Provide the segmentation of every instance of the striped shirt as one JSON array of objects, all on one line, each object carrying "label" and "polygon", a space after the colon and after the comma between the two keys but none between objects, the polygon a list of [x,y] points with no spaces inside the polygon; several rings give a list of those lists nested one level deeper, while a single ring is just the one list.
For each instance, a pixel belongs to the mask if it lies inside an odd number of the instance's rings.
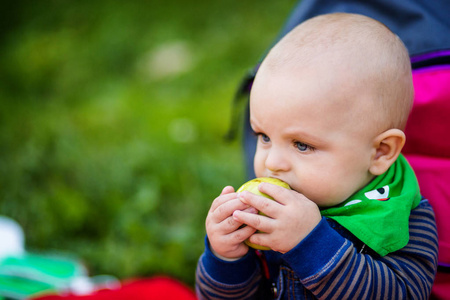
[{"label": "striped shirt", "polygon": [[[437,234],[433,211],[427,200],[422,200],[419,206],[411,211],[409,222],[409,242],[404,248],[381,257],[374,253],[348,232],[333,221],[324,218],[310,234],[292,250],[284,254],[273,251],[264,251],[271,279],[276,285],[279,299],[425,299],[429,297],[437,266]],[[229,262],[214,257],[206,241],[206,248],[198,263],[196,275],[196,291],[199,299],[270,299],[268,290],[262,292],[261,285],[265,282],[259,258],[253,250],[237,261]],[[261,291],[265,296],[261,296]]]}]

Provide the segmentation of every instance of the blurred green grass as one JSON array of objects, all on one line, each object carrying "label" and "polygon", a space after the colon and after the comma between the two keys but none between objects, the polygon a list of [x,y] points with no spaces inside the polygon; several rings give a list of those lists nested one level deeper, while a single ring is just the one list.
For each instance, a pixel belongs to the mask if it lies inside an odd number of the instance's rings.
[{"label": "blurred green grass", "polygon": [[240,142],[226,143],[223,138],[229,126],[232,96],[241,78],[260,58],[276,36],[295,1],[174,1],[72,1],[21,1],[8,3],[9,17],[1,21],[0,44],[0,213],[18,220],[25,230],[27,250],[36,252],[59,251],[75,254],[83,259],[93,275],[107,273],[121,278],[167,274],[193,285],[196,262],[203,249],[204,219],[211,202],[225,185],[239,186],[245,178]]}]

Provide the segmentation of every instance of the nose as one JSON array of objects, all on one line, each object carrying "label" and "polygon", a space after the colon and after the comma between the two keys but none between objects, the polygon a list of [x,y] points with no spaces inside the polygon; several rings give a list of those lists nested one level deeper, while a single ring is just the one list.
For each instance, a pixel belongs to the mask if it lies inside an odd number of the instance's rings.
[{"label": "nose", "polygon": [[266,169],[273,173],[285,172],[289,170],[290,166],[290,163],[288,158],[285,152],[278,148],[272,147],[268,153],[265,161],[265,165]]}]

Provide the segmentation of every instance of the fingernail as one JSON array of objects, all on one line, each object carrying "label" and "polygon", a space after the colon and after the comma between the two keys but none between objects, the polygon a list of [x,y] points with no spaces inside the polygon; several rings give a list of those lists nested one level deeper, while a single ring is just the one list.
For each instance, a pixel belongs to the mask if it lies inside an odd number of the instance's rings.
[{"label": "fingernail", "polygon": [[258,210],[257,209],[253,207],[249,207],[249,208],[248,212],[254,214],[258,213]]}]

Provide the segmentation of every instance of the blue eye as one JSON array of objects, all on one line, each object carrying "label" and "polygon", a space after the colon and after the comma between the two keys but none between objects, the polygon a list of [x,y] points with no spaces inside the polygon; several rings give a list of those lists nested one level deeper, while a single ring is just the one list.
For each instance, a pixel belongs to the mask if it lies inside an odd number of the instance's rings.
[{"label": "blue eye", "polygon": [[270,138],[266,135],[261,133],[260,136],[261,136],[261,140],[266,143],[270,142]]},{"label": "blue eye", "polygon": [[302,152],[304,152],[310,149],[313,149],[310,146],[304,143],[300,142],[295,142],[295,144],[298,150]]}]

